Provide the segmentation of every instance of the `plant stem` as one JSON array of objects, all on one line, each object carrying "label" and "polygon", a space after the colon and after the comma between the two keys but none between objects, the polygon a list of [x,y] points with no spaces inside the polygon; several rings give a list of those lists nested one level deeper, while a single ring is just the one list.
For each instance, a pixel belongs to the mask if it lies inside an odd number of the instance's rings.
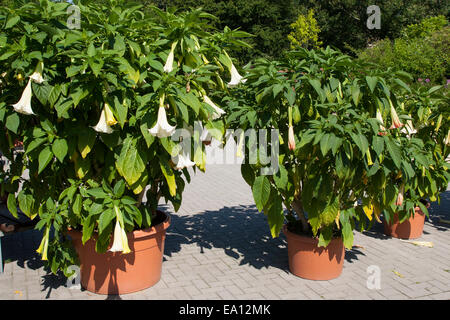
[{"label": "plant stem", "polygon": [[292,203],[292,206],[295,211],[296,212],[300,222],[301,222],[303,232],[306,233],[308,232],[308,223],[305,216],[301,199],[300,199],[296,197]]}]

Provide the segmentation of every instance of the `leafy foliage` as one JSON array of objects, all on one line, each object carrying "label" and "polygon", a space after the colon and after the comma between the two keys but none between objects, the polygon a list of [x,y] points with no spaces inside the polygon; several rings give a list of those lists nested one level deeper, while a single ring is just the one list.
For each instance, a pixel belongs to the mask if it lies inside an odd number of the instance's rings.
[{"label": "leafy foliage", "polygon": [[305,48],[317,48],[321,46],[322,42],[318,40],[318,34],[320,33],[320,29],[317,24],[317,21],[314,17],[314,11],[315,10],[311,9],[306,16],[300,14],[296,22],[290,25],[293,30],[288,36],[288,38],[291,44],[291,48],[298,46]]}]

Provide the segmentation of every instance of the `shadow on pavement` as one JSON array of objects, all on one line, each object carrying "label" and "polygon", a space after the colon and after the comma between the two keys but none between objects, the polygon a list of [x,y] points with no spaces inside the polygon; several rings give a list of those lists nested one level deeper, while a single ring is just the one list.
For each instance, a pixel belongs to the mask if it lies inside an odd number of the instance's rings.
[{"label": "shadow on pavement", "polygon": [[237,260],[240,259],[239,265],[249,265],[259,269],[271,266],[288,272],[288,258],[285,237],[282,233],[278,238],[272,239],[265,215],[257,211],[256,206],[239,206],[227,207],[214,211],[207,211],[195,215],[183,216],[172,213],[172,224],[168,231],[165,247],[165,255],[169,256],[180,251],[183,244],[196,244],[202,254],[205,249],[220,248],[224,250],[225,254]]}]

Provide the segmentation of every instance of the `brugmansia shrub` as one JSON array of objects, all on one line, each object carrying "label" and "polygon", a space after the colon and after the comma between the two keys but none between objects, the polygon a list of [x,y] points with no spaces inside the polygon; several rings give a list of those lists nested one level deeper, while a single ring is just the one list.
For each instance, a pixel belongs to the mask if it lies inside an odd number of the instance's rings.
[{"label": "brugmansia shrub", "polygon": [[[261,170],[267,166],[261,160],[266,151],[256,149],[255,138],[242,136],[239,142],[245,142],[246,156],[241,168],[243,177],[251,187],[257,208],[267,216],[272,236],[278,236],[286,218],[289,230],[297,233],[319,238],[319,246],[327,246],[332,238],[341,236],[347,249],[352,247],[354,227],[364,231],[377,219],[385,209],[394,205],[399,190],[392,188],[389,178],[392,172],[410,174],[410,168],[404,165],[410,162],[412,156],[422,159],[428,150],[422,150],[419,141],[406,152],[401,152],[404,146],[406,134],[402,132],[402,121],[410,118],[400,102],[406,86],[406,75],[402,73],[364,71],[357,61],[327,47],[321,50],[301,50],[288,53],[285,59],[277,61],[258,60],[247,69],[245,84],[233,91],[233,98],[228,105],[231,114],[227,118],[228,125],[232,127],[280,130],[278,140],[269,144],[271,149],[279,146],[279,169],[273,176]],[[258,154],[256,162],[249,161],[252,150]],[[388,197],[379,197],[385,193]]]},{"label": "brugmansia shrub", "polygon": [[[0,151],[13,162],[11,168],[3,174],[3,184],[9,191],[8,208],[15,215],[17,206],[31,218],[40,217],[37,227],[45,233],[38,251],[49,263],[53,272],[73,264],[76,259],[66,236],[68,228],[82,230],[84,243],[97,233],[96,251],[105,252],[114,237],[114,251],[130,252],[124,233],[151,226],[160,198],[171,202],[176,210],[180,207],[185,180],[189,181],[188,166],[204,170],[205,150],[202,144],[188,142],[188,148],[182,149],[178,139],[170,139],[177,128],[192,130],[196,123],[220,140],[223,130],[222,110],[213,101],[227,90],[227,81],[230,86],[240,82],[239,74],[225,50],[236,46],[246,34],[228,29],[218,33],[209,26],[214,17],[197,9],[180,15],[153,8],[145,15],[140,6],[125,1],[89,2],[88,6],[77,2],[81,12],[81,29],[69,29],[67,25],[67,4],[42,0],[38,3],[30,2],[15,10],[0,7],[0,67],[2,71],[0,87]],[[23,141],[24,153],[13,152],[15,139]],[[54,237],[50,237],[50,229],[54,229]],[[193,137],[199,141],[199,132]],[[22,175],[26,168],[29,175]],[[147,203],[142,201],[146,193]]]}]

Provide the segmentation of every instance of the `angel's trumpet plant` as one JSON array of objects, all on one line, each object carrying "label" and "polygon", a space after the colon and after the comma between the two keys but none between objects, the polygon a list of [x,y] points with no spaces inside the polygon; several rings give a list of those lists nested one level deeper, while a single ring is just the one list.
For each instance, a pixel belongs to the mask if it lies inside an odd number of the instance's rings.
[{"label": "angel's trumpet plant", "polygon": [[110,134],[113,133],[113,130],[109,125],[106,119],[107,119],[106,114],[106,110],[105,112],[106,106],[102,111],[100,117],[100,118],[96,126],[93,127],[94,130],[100,133]]},{"label": "angel's trumpet plant", "polygon": [[175,167],[177,170],[181,170],[185,168],[193,167],[195,164],[195,162],[191,161],[190,157],[183,152],[178,155],[178,159],[177,163]]},{"label": "angel's trumpet plant", "polygon": [[226,112],[215,104],[205,93],[203,96],[204,102],[211,106],[214,110],[215,111],[213,116],[212,117],[213,120],[217,119],[221,117],[221,115],[225,114]]},{"label": "angel's trumpet plant", "polygon": [[390,110],[392,122],[392,127],[391,125],[390,129],[399,128],[405,125],[402,123],[401,122],[393,105],[392,101],[388,101],[390,102]]},{"label": "angel's trumpet plant", "polygon": [[128,239],[125,231],[122,224],[123,224],[122,219],[121,213],[118,207],[115,206],[114,208],[116,215],[116,223],[114,233],[114,238],[112,247],[108,250],[111,252],[121,252],[124,254],[130,253],[131,251],[128,244]]},{"label": "angel's trumpet plant", "polygon": [[288,116],[289,114],[289,120],[288,139],[288,145],[290,151],[295,150],[296,147],[295,140],[294,132],[292,122],[292,107],[289,107]]},{"label": "angel's trumpet plant", "polygon": [[17,103],[13,105],[15,111],[22,114],[29,115],[34,115],[31,105],[32,92],[31,83],[32,79],[30,78],[26,87],[24,90],[20,99]]},{"label": "angel's trumpet plant", "polygon": [[377,109],[377,113],[376,117],[379,122],[381,122],[380,129],[380,133],[379,131],[378,135],[385,135],[387,134],[386,129],[383,125],[384,124],[383,120],[382,115],[379,109]]},{"label": "angel's trumpet plant", "polygon": [[47,256],[49,240],[49,233],[50,229],[51,228],[47,227],[45,233],[43,237],[40,245],[36,252],[42,255],[42,260],[48,260]]},{"label": "angel's trumpet plant", "polygon": [[164,66],[164,72],[169,73],[173,70],[174,54],[175,49],[177,45],[177,41],[176,41],[172,43],[171,50],[167,58],[166,62]]},{"label": "angel's trumpet plant", "polygon": [[30,79],[34,81],[35,83],[42,84],[44,81],[42,74],[43,72],[44,65],[42,61],[40,62],[39,62],[34,72],[30,77]]},{"label": "angel's trumpet plant", "polygon": [[170,137],[174,132],[176,128],[175,126],[171,126],[168,122],[166,112],[164,105],[164,99],[165,95],[163,94],[160,98],[160,104],[158,114],[157,122],[153,128],[149,129],[150,134],[159,138],[163,138]]}]

